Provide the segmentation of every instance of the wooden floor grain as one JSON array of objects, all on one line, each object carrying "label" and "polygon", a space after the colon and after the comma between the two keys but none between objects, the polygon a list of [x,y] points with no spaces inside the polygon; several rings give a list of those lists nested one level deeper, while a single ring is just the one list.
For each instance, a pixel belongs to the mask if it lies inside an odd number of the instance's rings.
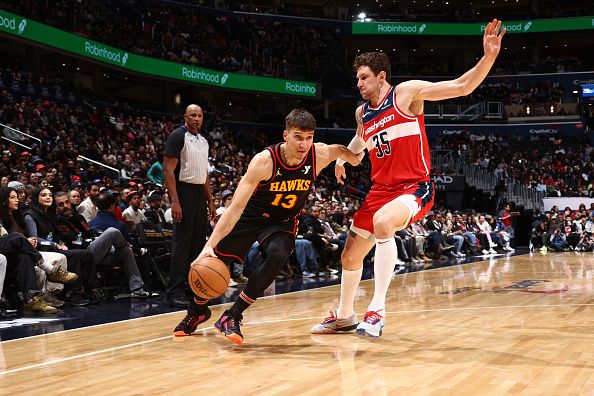
[{"label": "wooden floor grain", "polygon": [[[226,306],[213,307],[213,317],[194,336],[175,339],[169,335],[184,313],[173,313],[0,343],[0,394],[73,395],[177,395],[195,392],[205,395],[463,395],[563,395],[594,394],[594,255],[567,253],[499,258],[477,263],[397,276],[393,279],[388,296],[388,313],[383,336],[377,340],[359,337],[354,334],[311,336],[308,330],[338,304],[339,285],[261,299],[245,313],[243,331],[246,343],[240,348],[218,336],[211,326]],[[356,306],[358,314],[364,311],[373,294],[373,281],[363,281],[359,289]]]}]

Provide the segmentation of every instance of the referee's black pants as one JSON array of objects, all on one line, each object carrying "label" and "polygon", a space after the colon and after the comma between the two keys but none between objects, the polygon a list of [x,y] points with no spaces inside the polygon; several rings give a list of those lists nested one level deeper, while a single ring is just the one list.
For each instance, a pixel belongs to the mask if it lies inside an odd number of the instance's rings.
[{"label": "referee's black pants", "polygon": [[174,222],[173,231],[171,262],[169,279],[169,283],[167,289],[167,299],[184,298],[190,264],[197,257],[204,247],[206,240],[208,224],[206,197],[203,184],[190,184],[181,182],[177,182],[176,186],[182,212],[182,219],[180,223]]}]

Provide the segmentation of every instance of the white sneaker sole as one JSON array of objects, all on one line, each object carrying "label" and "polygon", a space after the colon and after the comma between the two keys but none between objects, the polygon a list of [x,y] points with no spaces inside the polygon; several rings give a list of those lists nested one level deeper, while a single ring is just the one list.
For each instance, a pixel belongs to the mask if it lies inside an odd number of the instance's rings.
[{"label": "white sneaker sole", "polygon": [[361,322],[358,326],[356,330],[356,332],[358,335],[376,338],[380,337],[382,334],[384,325],[382,325],[378,329],[378,326],[368,324],[364,322]]}]

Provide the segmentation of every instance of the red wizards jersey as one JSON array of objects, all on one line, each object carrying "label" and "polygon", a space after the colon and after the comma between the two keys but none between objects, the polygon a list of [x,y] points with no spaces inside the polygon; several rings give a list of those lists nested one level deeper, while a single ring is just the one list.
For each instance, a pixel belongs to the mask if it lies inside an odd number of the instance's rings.
[{"label": "red wizards jersey", "polygon": [[430,154],[426,135],[423,115],[416,116],[406,115],[396,106],[395,87],[392,86],[377,108],[371,107],[369,100],[364,103],[362,112],[363,130],[362,137],[369,152],[372,166],[371,177],[374,184],[392,186],[411,183],[428,182],[430,170]]}]

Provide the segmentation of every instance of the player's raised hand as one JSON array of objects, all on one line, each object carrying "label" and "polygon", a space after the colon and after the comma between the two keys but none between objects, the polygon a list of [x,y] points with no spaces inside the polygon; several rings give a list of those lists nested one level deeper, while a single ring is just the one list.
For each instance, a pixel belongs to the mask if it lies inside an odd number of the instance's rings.
[{"label": "player's raised hand", "polygon": [[344,181],[346,178],[346,174],[344,165],[339,165],[338,162],[335,166],[335,176],[339,184],[343,184],[344,186]]},{"label": "player's raised hand", "polygon": [[485,29],[484,33],[483,40],[484,53],[486,57],[495,58],[499,54],[501,47],[501,42],[506,30],[505,28],[500,31],[501,25],[501,21],[493,18],[493,21],[489,23]]}]

